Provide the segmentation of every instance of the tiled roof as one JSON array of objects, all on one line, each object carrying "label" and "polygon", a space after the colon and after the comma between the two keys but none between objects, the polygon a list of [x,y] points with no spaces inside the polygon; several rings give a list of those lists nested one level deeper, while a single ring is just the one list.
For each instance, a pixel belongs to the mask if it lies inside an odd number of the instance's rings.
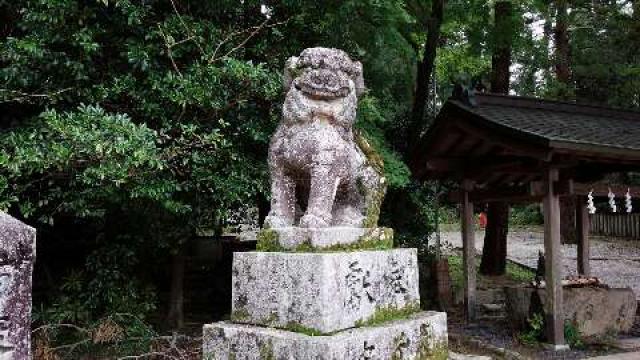
[{"label": "tiled roof", "polygon": [[468,105],[459,100],[450,100],[454,103],[492,123],[509,129],[549,141],[552,147],[558,143],[568,143],[633,150],[640,150],[640,112],[618,110],[607,108],[510,96],[481,94],[474,97],[475,105]]}]

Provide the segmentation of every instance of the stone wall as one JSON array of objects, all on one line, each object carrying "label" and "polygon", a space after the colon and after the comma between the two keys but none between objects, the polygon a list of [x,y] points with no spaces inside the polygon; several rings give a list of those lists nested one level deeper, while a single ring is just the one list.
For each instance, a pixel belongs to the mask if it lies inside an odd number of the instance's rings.
[{"label": "stone wall", "polygon": [[31,308],[32,272],[35,259],[35,244],[36,234],[35,229],[0,211],[0,360],[22,360],[31,358]]}]

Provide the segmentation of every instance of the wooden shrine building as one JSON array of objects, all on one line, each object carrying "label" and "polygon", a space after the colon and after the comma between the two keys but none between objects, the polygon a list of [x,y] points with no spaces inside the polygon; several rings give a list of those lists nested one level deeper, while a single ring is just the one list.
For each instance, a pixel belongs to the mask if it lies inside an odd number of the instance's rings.
[{"label": "wooden shrine building", "polygon": [[[582,196],[577,203],[576,222],[578,249],[578,272],[589,275],[588,215],[586,196],[593,189],[595,196],[606,196],[607,189],[592,186],[610,172],[640,171],[640,112],[626,111],[600,107],[495,94],[456,95],[446,102],[428,131],[421,139],[412,156],[411,165],[414,174],[420,179],[449,179],[459,181],[461,191],[455,196],[462,205],[462,225],[465,309],[468,319],[473,320],[475,309],[475,249],[473,203],[483,204],[494,201],[519,202],[542,202],[544,210],[544,239],[547,301],[547,336],[550,343],[558,348],[564,347],[561,276],[562,272],[560,229],[560,196]],[[624,188],[613,189],[619,194],[628,191]],[[620,212],[625,207],[619,204]]]}]

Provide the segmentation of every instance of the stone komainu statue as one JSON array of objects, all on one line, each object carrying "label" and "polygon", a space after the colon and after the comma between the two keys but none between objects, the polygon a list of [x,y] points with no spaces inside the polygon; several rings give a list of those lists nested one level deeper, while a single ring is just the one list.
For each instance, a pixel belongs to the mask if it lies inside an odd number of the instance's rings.
[{"label": "stone komainu statue", "polygon": [[365,90],[361,63],[351,60],[343,50],[325,48],[307,48],[297,57],[291,57],[285,65],[284,80],[287,93],[283,109],[283,118],[272,138],[269,151],[269,160],[272,193],[271,210],[265,221],[266,227],[275,228],[294,226],[313,228],[333,226],[364,227],[376,227],[380,208],[386,188],[382,161],[365,140],[353,131],[358,98]]}]

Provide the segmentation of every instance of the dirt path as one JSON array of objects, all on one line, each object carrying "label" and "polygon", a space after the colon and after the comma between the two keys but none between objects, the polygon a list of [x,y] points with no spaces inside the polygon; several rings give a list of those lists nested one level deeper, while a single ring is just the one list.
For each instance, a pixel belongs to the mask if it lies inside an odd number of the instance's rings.
[{"label": "dirt path", "polygon": [[[591,264],[592,274],[613,287],[631,287],[635,293],[637,298],[640,299],[640,242],[615,239],[609,239],[602,237],[591,237]],[[507,254],[510,260],[535,268],[538,260],[538,252],[543,250],[543,228],[535,228],[524,230],[517,229],[509,232]],[[577,274],[576,245],[562,245],[564,271],[565,275]],[[443,243],[447,243],[456,248],[462,247],[460,232],[444,232],[441,236]],[[479,230],[476,234],[476,246],[478,253],[482,252],[484,232]]]}]

